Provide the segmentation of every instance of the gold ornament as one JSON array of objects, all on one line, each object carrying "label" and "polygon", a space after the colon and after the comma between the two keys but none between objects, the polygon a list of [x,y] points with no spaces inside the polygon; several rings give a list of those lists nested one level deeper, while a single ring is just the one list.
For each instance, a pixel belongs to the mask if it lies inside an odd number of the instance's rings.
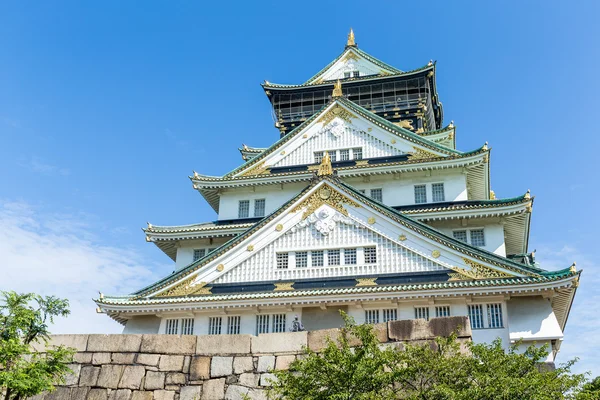
[{"label": "gold ornament", "polygon": [[441,254],[439,250],[433,250],[432,253],[432,257],[437,258],[439,258]]},{"label": "gold ornament", "polygon": [[335,103],[335,106],[325,113],[317,122],[322,123],[324,127],[337,117],[345,121],[346,122],[351,123],[353,118],[357,118],[356,116],[342,107]]},{"label": "gold ornament", "polygon": [[416,160],[431,159],[441,157],[439,156],[426,150],[415,148],[413,148],[415,152],[409,152],[409,160]]},{"label": "gold ornament", "polygon": [[293,286],[294,284],[294,282],[287,282],[285,283],[275,283],[275,286],[274,291],[291,291],[295,290]]},{"label": "gold ornament", "polygon": [[407,239],[406,235],[402,234],[398,237],[398,240],[403,241],[407,240]]},{"label": "gold ornament", "polygon": [[306,208],[303,214],[302,220],[306,218],[312,214],[320,207],[325,204],[330,206],[344,215],[348,217],[348,212],[343,206],[343,204],[349,205],[353,207],[360,208],[360,204],[344,196],[327,185],[323,185],[320,190],[314,193],[291,210],[292,214]]},{"label": "gold ornament", "polygon": [[512,276],[508,274],[500,271],[498,271],[466,258],[462,258],[464,262],[472,268],[469,270],[464,268],[456,267],[452,267],[450,268],[456,272],[455,274],[450,274],[451,280],[470,279],[478,279],[501,278],[507,278]]},{"label": "gold ornament", "polygon": [[216,268],[217,271],[222,272],[224,270],[224,266],[223,264],[219,264]]},{"label": "gold ornament", "polygon": [[375,217],[369,217],[368,219],[368,223],[372,225],[375,224],[376,220]]},{"label": "gold ornament", "polygon": [[186,296],[194,294],[211,294],[211,288],[206,288],[207,282],[201,282],[195,285],[193,283],[197,276],[192,276],[184,281],[168,290],[161,293],[155,297],[169,297]]},{"label": "gold ornament", "polygon": [[257,164],[245,172],[240,175],[241,176],[261,175],[262,174],[268,173],[268,169],[269,167],[265,165],[267,163],[264,161],[258,164]]},{"label": "gold ornament", "polygon": [[247,247],[247,251],[254,251],[254,246],[252,245],[248,245]]},{"label": "gold ornament", "polygon": [[347,42],[347,46],[356,46],[355,40],[355,36],[352,27],[348,35]]},{"label": "gold ornament", "polygon": [[283,225],[281,224],[277,224],[275,229],[277,230],[275,231],[282,231],[283,229]]},{"label": "gold ornament", "polygon": [[333,174],[333,171],[329,154],[326,150],[323,157],[323,158],[319,167],[319,169],[317,175],[320,176],[329,176]]},{"label": "gold ornament", "polygon": [[333,98],[340,97],[344,94],[342,92],[341,81],[338,79],[336,83],[334,83],[334,88],[332,94],[332,96]]},{"label": "gold ornament", "polygon": [[355,280],[357,281],[357,282],[355,286],[357,287],[372,286],[377,286],[376,279],[378,278],[359,278]]}]

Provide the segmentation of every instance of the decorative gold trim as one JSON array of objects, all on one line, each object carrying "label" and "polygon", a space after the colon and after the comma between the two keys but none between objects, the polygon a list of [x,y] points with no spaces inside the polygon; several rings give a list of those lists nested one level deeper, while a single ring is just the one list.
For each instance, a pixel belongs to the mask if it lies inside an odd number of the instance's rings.
[{"label": "decorative gold trim", "polygon": [[328,185],[324,184],[321,188],[299,204],[289,212],[293,213],[297,212],[305,208],[302,219],[306,218],[312,214],[322,205],[327,204],[347,217],[349,212],[342,206],[345,204],[353,207],[360,208],[360,204],[344,196],[332,188]]},{"label": "decorative gold trim", "polygon": [[282,231],[283,229],[283,225],[281,224],[277,224],[275,229],[277,230],[275,231]]},{"label": "decorative gold trim", "polygon": [[324,114],[316,123],[322,123],[324,126],[330,123],[334,118],[338,117],[346,122],[351,123],[353,118],[357,118],[357,116],[337,104]]},{"label": "decorative gold trim", "polygon": [[245,172],[239,175],[241,176],[260,175],[265,173],[268,171],[269,167],[265,165],[267,161],[263,161],[261,162]]},{"label": "decorative gold trim", "polygon": [[254,246],[252,245],[248,245],[247,247],[247,251],[254,251]]},{"label": "decorative gold trim", "polygon": [[400,127],[405,129],[414,130],[413,123],[413,121],[411,120],[400,120],[402,121],[394,122],[394,124]]},{"label": "decorative gold trim", "polygon": [[370,127],[366,130],[369,132],[371,132],[373,128]]},{"label": "decorative gold trim", "polygon": [[441,254],[439,250],[433,250],[431,254],[432,256],[433,257],[437,259],[438,258],[442,255]]},{"label": "decorative gold trim", "polygon": [[395,139],[391,139],[391,144],[396,144],[396,140]]},{"label": "decorative gold trim", "polygon": [[572,273],[576,273],[577,271],[576,266],[576,262],[572,262],[574,263],[570,266],[570,272]]},{"label": "decorative gold trim", "polygon": [[292,286],[296,283],[294,282],[287,282],[283,283],[275,283],[275,286],[274,291],[292,291],[296,289]]},{"label": "decorative gold trim", "polygon": [[375,224],[376,222],[376,221],[375,217],[369,217],[367,222],[371,225]]},{"label": "decorative gold trim", "polygon": [[308,134],[305,133],[305,135],[304,133],[302,137],[306,139],[307,137],[308,139]]},{"label": "decorative gold trim", "polygon": [[317,173],[318,176],[329,176],[333,174],[333,169],[331,164],[331,160],[328,151],[325,151],[324,154],[323,158],[319,166],[319,169]]},{"label": "decorative gold trim", "polygon": [[475,279],[504,278],[513,277],[513,276],[503,272],[495,270],[466,258],[462,258],[464,262],[472,268],[469,270],[458,267],[451,267],[452,270],[456,271],[456,274],[448,274],[451,276],[451,280],[468,279]]},{"label": "decorative gold trim", "polygon": [[285,150],[284,150],[280,152],[281,155],[285,155],[286,154]]},{"label": "decorative gold trim", "polygon": [[347,38],[347,46],[356,46],[355,40],[355,36],[352,28],[351,28]]},{"label": "decorative gold trim", "polygon": [[492,200],[496,200],[496,196],[494,191],[492,190],[490,190],[490,199]]},{"label": "decorative gold trim", "polygon": [[366,286],[377,286],[376,280],[378,279],[376,278],[357,278],[356,280],[357,282],[355,286],[357,287]]},{"label": "decorative gold trim", "polygon": [[224,270],[224,266],[223,264],[219,264],[216,268],[217,271],[222,272]]},{"label": "decorative gold trim", "polygon": [[196,285],[192,285],[197,276],[194,275],[172,288],[155,296],[156,297],[174,297],[187,296],[193,294],[211,294],[211,288],[204,288],[208,284],[205,282],[201,282]]},{"label": "decorative gold trim", "polygon": [[411,161],[416,160],[428,159],[439,158],[440,156],[426,150],[415,148],[413,148],[415,152],[409,152],[409,158]]},{"label": "decorative gold trim", "polygon": [[406,241],[407,239],[406,235],[402,234],[398,237],[398,240],[402,241]]},{"label": "decorative gold trim", "polygon": [[355,165],[359,166],[364,165],[368,165],[369,161],[367,160],[357,160],[355,163]]},{"label": "decorative gold trim", "polygon": [[354,52],[350,51],[348,51],[346,55],[340,60],[343,62],[347,62],[345,61],[351,60],[358,61],[359,59],[359,58]]},{"label": "decorative gold trim", "polygon": [[340,97],[343,95],[342,90],[341,81],[338,79],[336,83],[334,83],[334,88],[332,93],[332,97],[334,98],[336,97]]}]

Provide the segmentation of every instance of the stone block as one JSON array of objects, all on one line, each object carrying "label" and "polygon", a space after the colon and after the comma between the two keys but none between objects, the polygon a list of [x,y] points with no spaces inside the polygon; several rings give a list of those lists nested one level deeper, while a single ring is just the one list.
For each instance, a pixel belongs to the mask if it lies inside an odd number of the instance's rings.
[{"label": "stone block", "polygon": [[468,317],[464,316],[455,316],[453,317],[433,318],[429,321],[430,331],[434,337],[447,337],[454,333],[456,333],[459,338],[471,337],[472,333]]},{"label": "stone block", "polygon": [[79,386],[96,386],[97,384],[101,368],[92,366],[83,366],[80,373]]},{"label": "stone block", "polygon": [[134,364],[134,362],[136,358],[137,353],[112,353],[111,359],[111,363],[114,364],[124,364],[129,365]]},{"label": "stone block", "polygon": [[68,366],[71,371],[70,373],[66,374],[65,379],[65,381],[64,385],[67,386],[74,386],[78,384],[80,373],[82,367],[81,364],[69,364]]},{"label": "stone block", "polygon": [[307,346],[307,332],[288,332],[286,333],[276,333],[262,334],[252,337],[251,347],[252,353],[256,354],[267,353],[275,353],[300,352],[304,346]]},{"label": "stone block", "polygon": [[165,373],[161,372],[147,371],[145,380],[144,385],[144,389],[148,390],[163,389],[165,382]]},{"label": "stone block", "polygon": [[160,354],[147,354],[139,353],[141,354],[137,354],[136,363],[139,364],[150,366],[157,366],[159,362],[160,358]]},{"label": "stone block", "polygon": [[233,364],[234,374],[238,374],[246,372],[253,371],[254,368],[253,363],[253,358],[251,357],[235,357],[234,360]]},{"label": "stone block", "polygon": [[88,394],[91,388],[87,387],[77,387],[71,389],[71,393],[70,398],[72,400],[85,400],[88,398]]},{"label": "stone block", "polygon": [[97,365],[106,364],[110,364],[111,360],[111,354],[109,353],[93,353],[92,358],[92,364]]},{"label": "stone block", "polygon": [[226,400],[236,400],[243,399],[247,394],[249,390],[247,387],[245,387],[237,385],[229,385],[226,392],[225,397]]},{"label": "stone block", "polygon": [[149,391],[133,391],[132,395],[131,400],[153,400],[153,392]]},{"label": "stone block", "polygon": [[107,400],[108,398],[108,394],[106,389],[102,389],[94,388],[96,389],[91,389],[88,394],[87,400]]},{"label": "stone block", "polygon": [[165,383],[167,385],[185,385],[186,381],[185,374],[176,372],[172,372],[174,373],[167,373]]},{"label": "stone block", "polygon": [[210,377],[218,377],[231,375],[233,372],[233,357],[212,357],[211,364]]},{"label": "stone block", "polygon": [[210,370],[211,358],[209,357],[197,356],[193,356],[191,361],[190,370],[189,375],[190,373],[190,380],[194,381],[199,380],[210,379]]},{"label": "stone block", "polygon": [[186,386],[181,388],[179,400],[199,400],[201,396],[202,390],[202,386]]},{"label": "stone block", "polygon": [[180,355],[162,355],[159,362],[159,371],[175,371],[179,372],[182,371],[183,367],[184,356]]},{"label": "stone block", "polygon": [[264,387],[273,385],[272,384],[271,381],[273,382],[277,382],[277,379],[275,375],[271,373],[262,373],[260,379],[260,386],[264,386]]},{"label": "stone block", "polygon": [[173,400],[175,396],[175,391],[167,390],[155,390],[154,392],[153,399],[156,400]]},{"label": "stone block", "polygon": [[196,349],[196,354],[207,355],[243,354],[247,354],[250,353],[252,335],[204,335],[198,337]]},{"label": "stone block", "polygon": [[125,366],[121,365],[111,365],[107,364],[102,366],[98,379],[97,386],[105,388],[116,389],[118,388],[118,384],[125,368]]},{"label": "stone block", "polygon": [[131,395],[132,391],[128,389],[120,389],[118,390],[114,390],[110,393],[109,398],[109,400],[130,400]]},{"label": "stone block", "polygon": [[93,335],[89,335],[88,344],[88,351],[99,352],[139,352],[142,339],[142,335],[136,334],[119,334],[107,335],[95,334]]},{"label": "stone block", "polygon": [[175,335],[144,334],[142,338],[141,349],[141,353],[149,353],[172,354],[178,355],[193,354],[195,353],[196,343],[198,336],[192,335],[185,335],[181,336]]},{"label": "stone block", "polygon": [[252,400],[268,400],[267,391],[262,389],[251,389],[248,394],[247,399]]},{"label": "stone block", "polygon": [[36,342],[32,343],[32,348],[37,351],[44,352],[47,347],[52,348],[58,346],[63,346],[76,349],[79,352],[84,352],[87,350],[88,336],[90,335],[51,335],[47,343],[42,339]]},{"label": "stone block", "polygon": [[48,393],[45,397],[45,399],[52,400],[70,400],[71,393],[71,389],[70,388],[62,387],[58,387],[52,392]]},{"label": "stone block", "polygon": [[274,369],[275,363],[275,356],[261,356],[258,358],[258,362],[257,371],[260,372],[268,372]]},{"label": "stone block", "polygon": [[140,389],[142,384],[142,380],[146,372],[144,366],[139,366],[127,365],[124,370],[121,379],[119,383],[119,388],[130,389]]},{"label": "stone block", "polygon": [[75,353],[73,357],[73,361],[76,363],[83,364],[90,364],[92,361],[92,354],[94,353],[81,352],[77,352],[79,353]]},{"label": "stone block", "polygon": [[287,356],[277,356],[275,367],[276,370],[288,370],[291,363],[295,361],[296,357],[293,355],[289,355]]},{"label": "stone block", "polygon": [[384,343],[389,341],[388,338],[388,327],[387,323],[381,323],[377,324],[373,324],[373,332],[380,343]]},{"label": "stone block", "polygon": [[[308,348],[313,351],[319,352],[327,347],[328,340],[330,340],[337,344],[341,331],[337,327],[332,329],[327,329],[312,331],[308,332]],[[374,324],[374,332],[378,340],[383,343],[388,341],[387,332],[387,324]],[[353,335],[349,335],[348,338],[350,346],[357,346],[361,344],[360,340]]]},{"label": "stone block", "polygon": [[190,364],[191,360],[191,356],[185,356],[184,358],[183,369],[183,373],[188,374],[189,372]]},{"label": "stone block", "polygon": [[219,379],[214,379],[208,380],[204,382],[202,391],[202,395],[201,400],[219,400],[224,398],[225,394],[225,381],[224,377]]},{"label": "stone block", "polygon": [[261,374],[249,373],[241,373],[239,377],[239,381],[238,381],[240,385],[250,387],[257,387],[259,383],[260,375]]}]

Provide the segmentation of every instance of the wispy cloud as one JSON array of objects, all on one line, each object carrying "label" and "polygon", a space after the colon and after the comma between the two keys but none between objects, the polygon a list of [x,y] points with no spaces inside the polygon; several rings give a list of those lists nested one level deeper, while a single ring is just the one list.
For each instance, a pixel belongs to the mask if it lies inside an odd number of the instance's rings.
[{"label": "wispy cloud", "polygon": [[44,175],[49,176],[66,176],[70,174],[70,170],[69,169],[50,164],[37,157],[34,156],[29,159],[25,161],[21,161],[19,164],[33,172]]},{"label": "wispy cloud", "polygon": [[34,292],[42,294],[51,294],[70,299],[72,314],[67,318],[58,320],[52,330],[55,333],[121,332],[122,327],[104,315],[95,314],[95,305],[91,299],[97,296],[99,290],[111,294],[126,294],[147,284],[154,280],[153,267],[144,262],[141,256],[135,252],[120,248],[100,244],[92,229],[81,220],[81,216],[71,216],[63,214],[46,214],[28,204],[0,201],[0,268],[1,272],[0,290],[15,290],[21,292]]}]

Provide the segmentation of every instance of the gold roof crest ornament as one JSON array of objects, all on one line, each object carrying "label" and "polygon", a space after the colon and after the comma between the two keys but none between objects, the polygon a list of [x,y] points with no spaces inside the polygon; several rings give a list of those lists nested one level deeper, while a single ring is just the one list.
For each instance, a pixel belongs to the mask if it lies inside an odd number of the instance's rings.
[{"label": "gold roof crest ornament", "polygon": [[342,96],[342,92],[341,83],[339,79],[338,79],[336,83],[334,83],[334,88],[332,93],[332,97],[340,97]]},{"label": "gold roof crest ornament", "polygon": [[317,173],[318,176],[328,176],[333,175],[333,169],[331,164],[331,160],[328,152],[326,150],[325,152]]},{"label": "gold roof crest ornament", "polygon": [[347,45],[345,46],[351,46],[356,47],[355,38],[355,36],[352,28],[351,28],[347,38]]}]

